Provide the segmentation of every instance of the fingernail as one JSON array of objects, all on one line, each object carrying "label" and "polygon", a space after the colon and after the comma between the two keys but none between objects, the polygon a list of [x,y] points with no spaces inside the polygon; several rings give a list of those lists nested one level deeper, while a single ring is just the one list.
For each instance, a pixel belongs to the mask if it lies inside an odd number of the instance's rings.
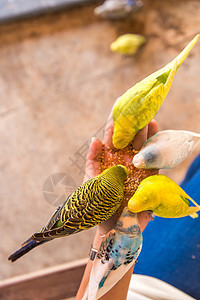
[{"label": "fingernail", "polygon": [[93,136],[91,139],[91,144],[96,140],[95,136],[94,138]]}]

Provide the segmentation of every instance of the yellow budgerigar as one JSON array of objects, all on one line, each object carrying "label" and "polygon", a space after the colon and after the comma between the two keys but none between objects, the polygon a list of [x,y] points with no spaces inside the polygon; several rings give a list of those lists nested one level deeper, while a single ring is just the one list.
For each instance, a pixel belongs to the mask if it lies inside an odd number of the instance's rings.
[{"label": "yellow budgerigar", "polygon": [[[199,211],[200,207],[181,187],[168,177],[164,175],[154,175],[146,178],[141,182],[138,188],[133,196],[128,203],[128,207],[131,212],[136,213],[143,211],[149,210],[153,211],[156,216],[167,218],[175,218],[184,217],[189,215],[193,218],[198,217],[197,211]],[[190,201],[195,205],[196,206],[190,206]]]},{"label": "yellow budgerigar", "polygon": [[110,48],[113,52],[117,52],[124,55],[134,55],[142,45],[146,42],[146,38],[144,36],[137,34],[126,34],[119,36],[112,44],[111,42]]},{"label": "yellow budgerigar", "polygon": [[116,102],[113,109],[114,132],[113,137],[113,143],[116,148],[121,149],[127,146],[132,140],[138,131],[147,125],[151,121],[158,111],[166,96],[169,91],[174,77],[179,67],[183,62],[186,58],[191,50],[198,40],[200,35],[198,34],[173,61],[161,69],[154,73],[135,85],[124,93]]}]

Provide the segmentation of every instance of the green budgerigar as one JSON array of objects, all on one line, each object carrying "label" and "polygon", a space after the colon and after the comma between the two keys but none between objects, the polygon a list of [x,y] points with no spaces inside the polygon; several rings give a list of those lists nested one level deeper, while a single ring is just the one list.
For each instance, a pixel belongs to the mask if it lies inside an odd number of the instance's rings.
[{"label": "green budgerigar", "polygon": [[116,102],[113,109],[114,132],[113,137],[113,143],[116,148],[121,149],[127,146],[131,142],[138,131],[147,125],[153,118],[159,110],[161,105],[166,97],[169,91],[174,77],[179,67],[183,62],[189,54],[190,50],[191,50],[198,40],[200,35],[198,34],[185,48],[174,60],[161,69],[154,73],[135,85],[124,93]]},{"label": "green budgerigar", "polygon": [[117,165],[106,170],[99,175],[89,180],[76,189],[63,204],[58,207],[47,223],[42,229],[31,236],[28,240],[23,243],[21,248],[7,258],[13,262],[37,246],[53,239],[69,235],[88,229],[109,219],[117,210],[120,206],[123,199],[123,186],[128,174],[126,167],[121,165]]},{"label": "green budgerigar", "polygon": [[[141,182],[138,188],[135,193],[129,201],[128,206],[129,210],[133,213],[138,213],[142,211],[150,210],[154,212],[154,214],[160,217],[169,218],[175,218],[184,217],[189,215],[193,218],[197,218],[198,216],[197,212],[200,210],[200,206],[177,184],[171,179],[164,175],[154,175],[146,178]],[[190,202],[195,205],[191,207]]]},{"label": "green budgerigar", "polygon": [[137,34],[126,34],[119,36],[115,41],[111,43],[110,48],[113,52],[117,52],[124,55],[134,55],[142,45],[146,42],[146,38],[144,36]]}]

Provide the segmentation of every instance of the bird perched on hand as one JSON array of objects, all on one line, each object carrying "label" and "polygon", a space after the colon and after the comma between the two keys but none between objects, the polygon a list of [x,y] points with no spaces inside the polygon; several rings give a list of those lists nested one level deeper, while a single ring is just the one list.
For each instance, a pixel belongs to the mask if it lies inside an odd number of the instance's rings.
[{"label": "bird perched on hand", "polygon": [[[166,176],[162,175],[154,175],[146,178],[139,184],[138,188],[133,196],[128,203],[128,207],[131,212],[136,213],[148,210],[153,211],[156,216],[167,218],[177,218],[186,216],[190,215],[193,219],[198,217],[197,211],[200,211],[200,206],[188,195],[185,192],[181,187],[172,180]],[[190,206],[190,201],[196,206]]]},{"label": "bird perched on hand", "polygon": [[126,55],[134,55],[142,45],[146,42],[146,38],[144,36],[137,34],[126,34],[119,36],[112,44],[111,42],[110,48],[113,52],[117,52]]},{"label": "bird perched on hand", "polygon": [[142,235],[139,224],[137,219],[137,215],[130,212],[126,206],[123,210],[121,215],[113,229],[107,233],[102,242],[96,258],[93,265],[90,277],[89,283],[84,296],[82,300],[94,300],[98,299],[110,290],[127,272],[131,268],[135,262],[140,253],[142,246]]},{"label": "bird perched on hand", "polygon": [[11,255],[8,259],[12,261],[16,260],[37,246],[55,238],[73,234],[92,227],[110,218],[117,210],[120,206],[123,199],[123,186],[128,174],[127,168],[121,165],[117,165],[106,170],[99,175],[89,180],[76,189],[68,198],[55,212],[45,226],[38,232],[32,235],[27,241],[23,243],[21,248]]},{"label": "bird perched on hand", "polygon": [[157,133],[146,141],[143,146],[139,153],[134,156],[133,161],[134,166],[138,168],[151,169],[158,169],[173,168],[185,159],[200,143],[200,134],[195,133],[187,131],[179,130],[165,130]]},{"label": "bird perched on hand", "polygon": [[198,34],[172,62],[168,64],[163,68],[152,74],[140,82],[135,85],[130,89],[125,92],[116,102],[113,108],[113,116],[114,126],[113,143],[115,148],[121,149],[127,146],[131,142],[138,131],[147,125],[151,121],[158,111],[166,96],[169,91],[174,77],[179,67],[183,62],[186,58],[191,50],[198,40],[200,35]]}]

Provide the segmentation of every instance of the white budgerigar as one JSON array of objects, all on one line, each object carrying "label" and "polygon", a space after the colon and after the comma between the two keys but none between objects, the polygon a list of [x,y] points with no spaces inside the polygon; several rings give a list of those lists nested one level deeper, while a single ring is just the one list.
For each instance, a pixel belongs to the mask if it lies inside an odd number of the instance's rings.
[{"label": "white budgerigar", "polygon": [[178,130],[165,130],[159,132],[146,141],[139,153],[134,156],[133,161],[134,166],[138,168],[150,169],[154,168],[159,169],[173,168],[185,159],[186,159],[189,154],[198,146],[200,146],[200,134],[188,131]]}]

